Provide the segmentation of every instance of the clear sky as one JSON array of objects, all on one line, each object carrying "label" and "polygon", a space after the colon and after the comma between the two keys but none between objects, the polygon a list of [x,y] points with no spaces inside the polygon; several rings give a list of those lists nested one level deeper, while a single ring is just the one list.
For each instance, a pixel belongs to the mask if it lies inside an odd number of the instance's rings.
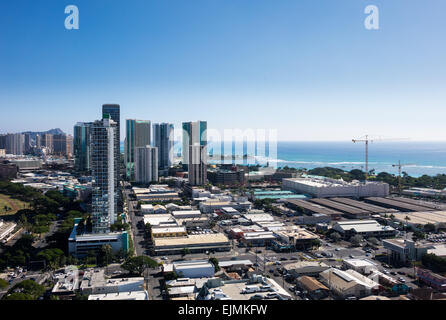
[{"label": "clear sky", "polygon": [[[346,140],[366,134],[422,140],[445,140],[446,98],[446,0],[189,0],[133,0],[123,1],[101,0],[1,0],[0,8],[0,132],[37,131],[58,127],[71,134],[75,122],[99,119],[102,103],[120,103],[121,117],[170,122],[178,126],[182,121],[207,120],[209,128],[277,128],[279,140]],[[380,30],[366,30],[364,26],[364,8],[371,4],[378,6],[380,15]],[[70,4],[78,5],[80,13],[79,30],[66,30],[64,8]]]}]

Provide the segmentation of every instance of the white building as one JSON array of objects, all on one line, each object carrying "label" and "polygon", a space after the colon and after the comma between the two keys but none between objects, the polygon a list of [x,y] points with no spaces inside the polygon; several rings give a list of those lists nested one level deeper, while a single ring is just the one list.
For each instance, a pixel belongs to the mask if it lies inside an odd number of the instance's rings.
[{"label": "white building", "polygon": [[142,204],[141,207],[141,212],[144,214],[150,214],[154,213],[154,208],[152,204]]},{"label": "white building", "polygon": [[139,147],[135,148],[135,181],[139,183],[149,183],[158,181],[158,150],[156,147],[146,146],[144,147]]},{"label": "white building", "polygon": [[349,237],[356,234],[360,235],[364,237],[392,237],[396,235],[396,230],[390,226],[384,226],[380,224],[374,220],[364,220],[360,221],[356,220],[352,221],[340,221],[335,223],[332,228],[339,233],[345,237]]},{"label": "white building", "polygon": [[172,216],[176,219],[193,218],[197,218],[201,216],[201,211],[197,210],[187,210],[181,211],[181,210],[179,211],[172,211]]},{"label": "white building", "polygon": [[358,181],[346,182],[341,180],[319,177],[306,177],[302,178],[291,178],[283,179],[282,189],[286,190],[290,190],[298,193],[311,195],[316,198],[339,197],[353,197],[357,198],[362,197],[385,197],[389,195],[389,186],[387,183],[379,182],[366,182],[366,183]]},{"label": "white building", "polygon": [[213,277],[215,273],[215,269],[214,265],[207,260],[194,260],[192,261],[182,261],[174,262],[169,266],[165,266],[164,269],[165,272],[170,269],[176,273],[179,277],[184,278],[208,278]]}]

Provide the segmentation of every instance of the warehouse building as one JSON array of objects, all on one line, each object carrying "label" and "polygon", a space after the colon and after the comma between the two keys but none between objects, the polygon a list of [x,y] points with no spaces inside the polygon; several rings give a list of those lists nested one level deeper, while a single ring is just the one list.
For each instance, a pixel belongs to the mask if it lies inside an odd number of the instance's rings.
[{"label": "warehouse building", "polygon": [[283,179],[282,188],[285,190],[290,190],[302,194],[307,194],[317,198],[340,197],[352,197],[356,198],[369,197],[385,197],[389,195],[389,186],[387,183],[379,182],[363,182],[357,181],[347,182],[345,181],[322,177],[304,177],[302,178],[297,178]]},{"label": "warehouse building", "polygon": [[371,213],[372,212],[362,209],[358,208],[341,203],[337,202],[327,199],[319,198],[315,198],[317,199],[311,199],[310,201],[317,204],[339,211],[344,213],[344,214],[347,218],[358,219],[362,219],[369,218]]},{"label": "warehouse building", "polygon": [[292,209],[296,210],[305,214],[311,215],[316,214],[323,214],[328,216],[332,219],[339,219],[342,217],[343,213],[339,211],[328,208],[308,201],[302,200],[297,200],[293,199],[291,200],[285,200],[285,205]]},{"label": "warehouse building", "polygon": [[388,213],[392,213],[397,212],[399,211],[391,208],[382,207],[368,203],[363,202],[348,198],[342,198],[336,197],[334,198],[330,198],[330,200],[348,205],[352,207],[356,207],[370,212],[374,214]]},{"label": "warehouse building", "polygon": [[366,201],[366,202],[380,206],[391,208],[401,211],[406,212],[414,212],[418,211],[422,212],[429,211],[433,211],[436,209],[425,206],[423,206],[418,204],[414,204],[403,201],[401,201],[394,199],[386,198],[372,197],[368,197],[363,200]]}]

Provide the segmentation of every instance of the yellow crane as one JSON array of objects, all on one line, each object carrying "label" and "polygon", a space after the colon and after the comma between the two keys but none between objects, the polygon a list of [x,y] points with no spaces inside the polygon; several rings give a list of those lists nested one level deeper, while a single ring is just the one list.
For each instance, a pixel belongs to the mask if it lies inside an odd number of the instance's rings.
[{"label": "yellow crane", "polygon": [[398,188],[400,195],[401,193],[401,173],[402,167],[407,166],[411,166],[416,164],[402,164],[400,160],[399,159],[398,164],[392,164],[392,167],[398,167]]},{"label": "yellow crane", "polygon": [[368,165],[368,149],[369,143],[371,143],[375,141],[389,141],[404,140],[408,140],[409,139],[405,138],[388,139],[378,138],[372,139],[367,135],[364,136],[357,139],[352,139],[353,144],[354,143],[363,142],[365,143],[365,180],[367,183],[368,177],[368,172],[369,174]]}]

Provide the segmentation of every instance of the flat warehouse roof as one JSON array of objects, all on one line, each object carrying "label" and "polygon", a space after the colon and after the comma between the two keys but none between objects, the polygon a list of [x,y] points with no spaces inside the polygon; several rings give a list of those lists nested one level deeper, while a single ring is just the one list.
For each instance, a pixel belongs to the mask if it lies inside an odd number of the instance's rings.
[{"label": "flat warehouse roof", "polygon": [[354,207],[369,211],[373,213],[388,213],[397,212],[399,211],[395,209],[382,207],[368,203],[363,202],[348,198],[336,197],[332,198],[330,198],[330,200],[348,205]]},{"label": "flat warehouse roof", "polygon": [[422,212],[400,213],[394,213],[395,218],[403,222],[406,222],[406,216],[409,217],[408,223],[417,224],[422,224],[422,225],[430,223],[434,224],[439,223],[446,222],[446,211],[430,211],[426,212]]},{"label": "flat warehouse roof", "polygon": [[354,207],[351,206],[326,199],[316,198],[317,199],[313,199],[309,200],[309,201],[325,206],[350,214],[355,214],[353,215],[360,214],[370,214],[370,211],[365,210]]},{"label": "flat warehouse roof", "polygon": [[407,198],[401,197],[394,197],[391,199],[395,200],[411,204],[429,208],[433,209],[438,210],[437,206],[434,204],[430,204],[425,202],[421,203],[418,201],[414,199]]},{"label": "flat warehouse roof", "polygon": [[402,211],[431,211],[435,209],[425,207],[423,206],[410,204],[405,202],[394,200],[387,198],[372,197],[368,197],[364,199],[365,201],[375,203],[379,205],[384,205],[392,207]]},{"label": "flat warehouse roof", "polygon": [[204,244],[202,245],[208,244],[229,243],[229,239],[222,233],[216,234],[210,234],[190,235],[186,237],[176,238],[170,238],[154,239],[154,247],[171,246],[180,246],[195,245]]},{"label": "flat warehouse roof", "polygon": [[327,208],[304,200],[286,200],[286,202],[296,206],[312,212],[313,213],[319,213],[329,215],[340,215],[344,214],[342,212]]}]

